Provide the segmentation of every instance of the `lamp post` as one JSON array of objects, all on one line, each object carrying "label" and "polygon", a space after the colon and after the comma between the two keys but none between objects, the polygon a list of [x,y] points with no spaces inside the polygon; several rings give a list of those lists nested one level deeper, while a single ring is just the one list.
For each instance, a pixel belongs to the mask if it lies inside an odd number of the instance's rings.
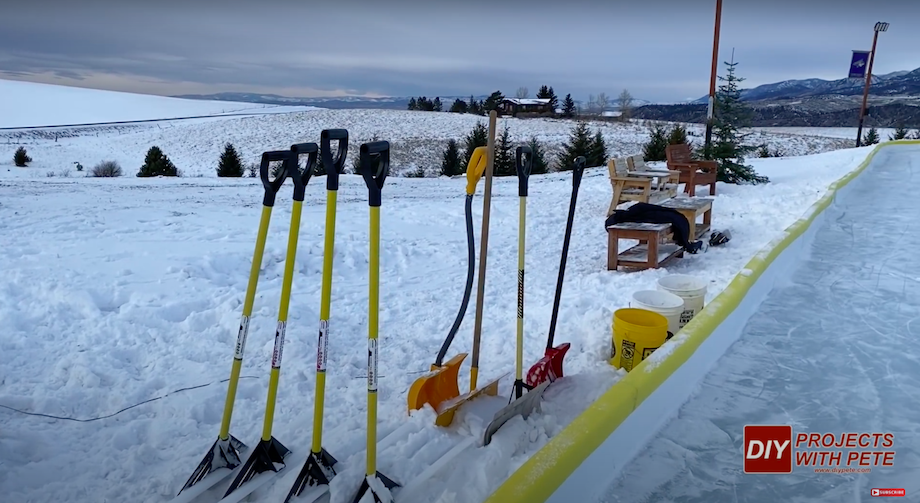
[{"label": "lamp post", "polygon": [[865,83],[862,104],[860,110],[858,128],[856,142],[856,147],[861,147],[862,131],[867,103],[868,95],[871,81],[872,71],[875,55],[877,41],[879,32],[886,32],[890,24],[886,22],[877,22],[874,27],[874,33],[873,40],[867,72],[865,79]]},{"label": "lamp post", "polygon": [[713,48],[711,74],[706,127],[704,152],[708,154],[711,152],[712,133],[713,130],[715,99],[717,74],[719,41],[720,31],[722,0],[716,0],[716,9]]}]

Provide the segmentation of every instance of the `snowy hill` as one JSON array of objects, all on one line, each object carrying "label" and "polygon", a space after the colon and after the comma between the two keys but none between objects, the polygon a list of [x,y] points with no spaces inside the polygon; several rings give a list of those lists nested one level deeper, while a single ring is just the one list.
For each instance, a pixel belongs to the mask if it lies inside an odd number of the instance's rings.
[{"label": "snowy hill", "polygon": [[304,107],[289,107],[283,108],[239,102],[214,102],[91,89],[0,79],[0,128],[30,127],[164,119],[198,116],[210,116],[233,113],[248,113],[285,112],[308,109]]}]

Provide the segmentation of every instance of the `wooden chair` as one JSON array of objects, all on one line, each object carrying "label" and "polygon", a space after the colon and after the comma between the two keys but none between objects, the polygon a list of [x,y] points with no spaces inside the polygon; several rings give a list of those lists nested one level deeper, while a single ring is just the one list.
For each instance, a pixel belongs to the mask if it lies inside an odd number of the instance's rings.
[{"label": "wooden chair", "polygon": [[679,182],[685,184],[684,191],[691,197],[695,197],[695,186],[700,185],[709,185],[711,195],[715,195],[718,169],[718,163],[714,161],[693,159],[688,144],[678,144],[676,145],[669,145],[666,149],[667,165],[669,170],[676,170],[680,172]]},{"label": "wooden chair", "polygon": [[653,189],[666,192],[669,198],[675,197],[680,180],[680,171],[656,168],[647,165],[644,160],[644,156],[640,154],[627,157],[626,160],[629,174],[641,176],[656,176],[656,183],[653,184]]},{"label": "wooden chair", "polygon": [[676,185],[673,186],[674,190],[670,191],[667,183],[663,179],[672,176],[667,172],[629,173],[628,164],[626,158],[613,158],[608,161],[608,167],[613,194],[612,200],[607,212],[607,216],[611,215],[620,203],[630,201],[635,201],[655,204],[676,195]]}]

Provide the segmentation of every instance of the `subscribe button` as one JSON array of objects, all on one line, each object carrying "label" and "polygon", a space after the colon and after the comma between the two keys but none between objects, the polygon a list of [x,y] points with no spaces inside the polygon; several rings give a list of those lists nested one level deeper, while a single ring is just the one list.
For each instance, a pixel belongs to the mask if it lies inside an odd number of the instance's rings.
[{"label": "subscribe button", "polygon": [[902,488],[872,488],[871,491],[871,496],[876,497],[904,497],[906,494],[906,490]]}]

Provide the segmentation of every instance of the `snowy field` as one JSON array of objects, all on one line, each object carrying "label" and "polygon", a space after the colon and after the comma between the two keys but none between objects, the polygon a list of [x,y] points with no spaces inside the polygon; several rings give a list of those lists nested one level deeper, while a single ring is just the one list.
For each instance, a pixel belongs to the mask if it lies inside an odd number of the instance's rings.
[{"label": "snowy field", "polygon": [[[375,133],[393,141],[394,157],[408,148],[464,134],[480,117],[440,113],[318,110],[272,116],[77,130],[56,142],[33,131],[0,148],[0,222],[0,318],[5,324],[0,354],[0,493],[10,502],[162,502],[174,495],[217,435],[229,369],[259,216],[262,188],[256,179],[217,179],[212,172],[224,140],[237,141],[250,161],[262,150],[285,148],[295,141],[317,141],[321,128],[348,127],[355,145]],[[731,243],[679,261],[670,268],[631,273],[606,271],[606,235],[602,223],[612,194],[605,167],[587,170],[580,191],[556,341],[573,343],[566,362],[566,378],[547,389],[542,415],[509,421],[488,447],[466,451],[417,493],[418,501],[475,502],[483,499],[622,375],[607,364],[613,311],[628,304],[632,291],[653,288],[658,277],[675,272],[697,275],[709,282],[708,299],[714,297],[756,252],[786,228],[838,178],[857,166],[872,147],[749,161],[774,182],[764,186],[719,186],[713,210],[713,228],[731,230]],[[462,179],[389,178],[382,192],[379,438],[401,427],[378,452],[378,469],[405,485],[448,449],[482,430],[482,409],[494,410],[508,402],[509,382],[503,381],[499,398],[485,398],[457,416],[451,429],[434,428],[432,411],[406,415],[406,393],[411,383],[429,368],[460,304],[466,267]],[[349,501],[363,476],[366,380],[368,216],[366,187],[358,176],[344,175],[340,188],[330,334],[324,445],[341,462],[332,486],[332,503]],[[299,456],[306,454],[310,441],[322,250],[325,186],[321,178],[308,185],[273,435]],[[513,371],[516,293],[517,181],[497,178],[494,188],[479,381]],[[543,355],[571,186],[570,174],[532,176],[528,210],[525,365]],[[263,264],[231,432],[252,447],[260,434],[289,221],[291,184],[279,194]],[[154,141],[191,177],[141,180],[133,176]],[[46,177],[78,160],[88,167],[102,159],[120,160],[128,176],[116,179]],[[514,135],[564,139],[571,125],[562,121],[505,119]],[[637,153],[646,130],[634,125],[606,125],[604,130],[624,153]],[[450,354],[470,350],[475,296]],[[809,141],[833,149],[824,139],[775,134],[773,141],[809,152]],[[21,140],[35,161],[28,169],[11,166],[12,152]],[[280,501],[288,489],[286,481],[257,492],[260,501]],[[474,202],[478,244],[482,196]],[[461,372],[461,390],[468,385],[468,363]],[[124,408],[168,394],[163,398],[111,415]]]},{"label": "snowy field", "polygon": [[217,101],[202,101],[71,87],[0,79],[0,128],[45,126],[145,120],[198,116],[208,116],[231,113],[284,113],[299,110],[309,109],[313,107],[281,107],[273,105]]},{"label": "snowy field", "polygon": [[[859,128],[851,127],[758,127],[753,130],[768,133],[776,133],[798,135],[828,137],[850,140],[848,146],[854,146],[858,129]],[[895,128],[876,128],[881,141],[887,141],[895,132]],[[867,133],[870,127],[864,125],[863,130],[863,137]]]}]

